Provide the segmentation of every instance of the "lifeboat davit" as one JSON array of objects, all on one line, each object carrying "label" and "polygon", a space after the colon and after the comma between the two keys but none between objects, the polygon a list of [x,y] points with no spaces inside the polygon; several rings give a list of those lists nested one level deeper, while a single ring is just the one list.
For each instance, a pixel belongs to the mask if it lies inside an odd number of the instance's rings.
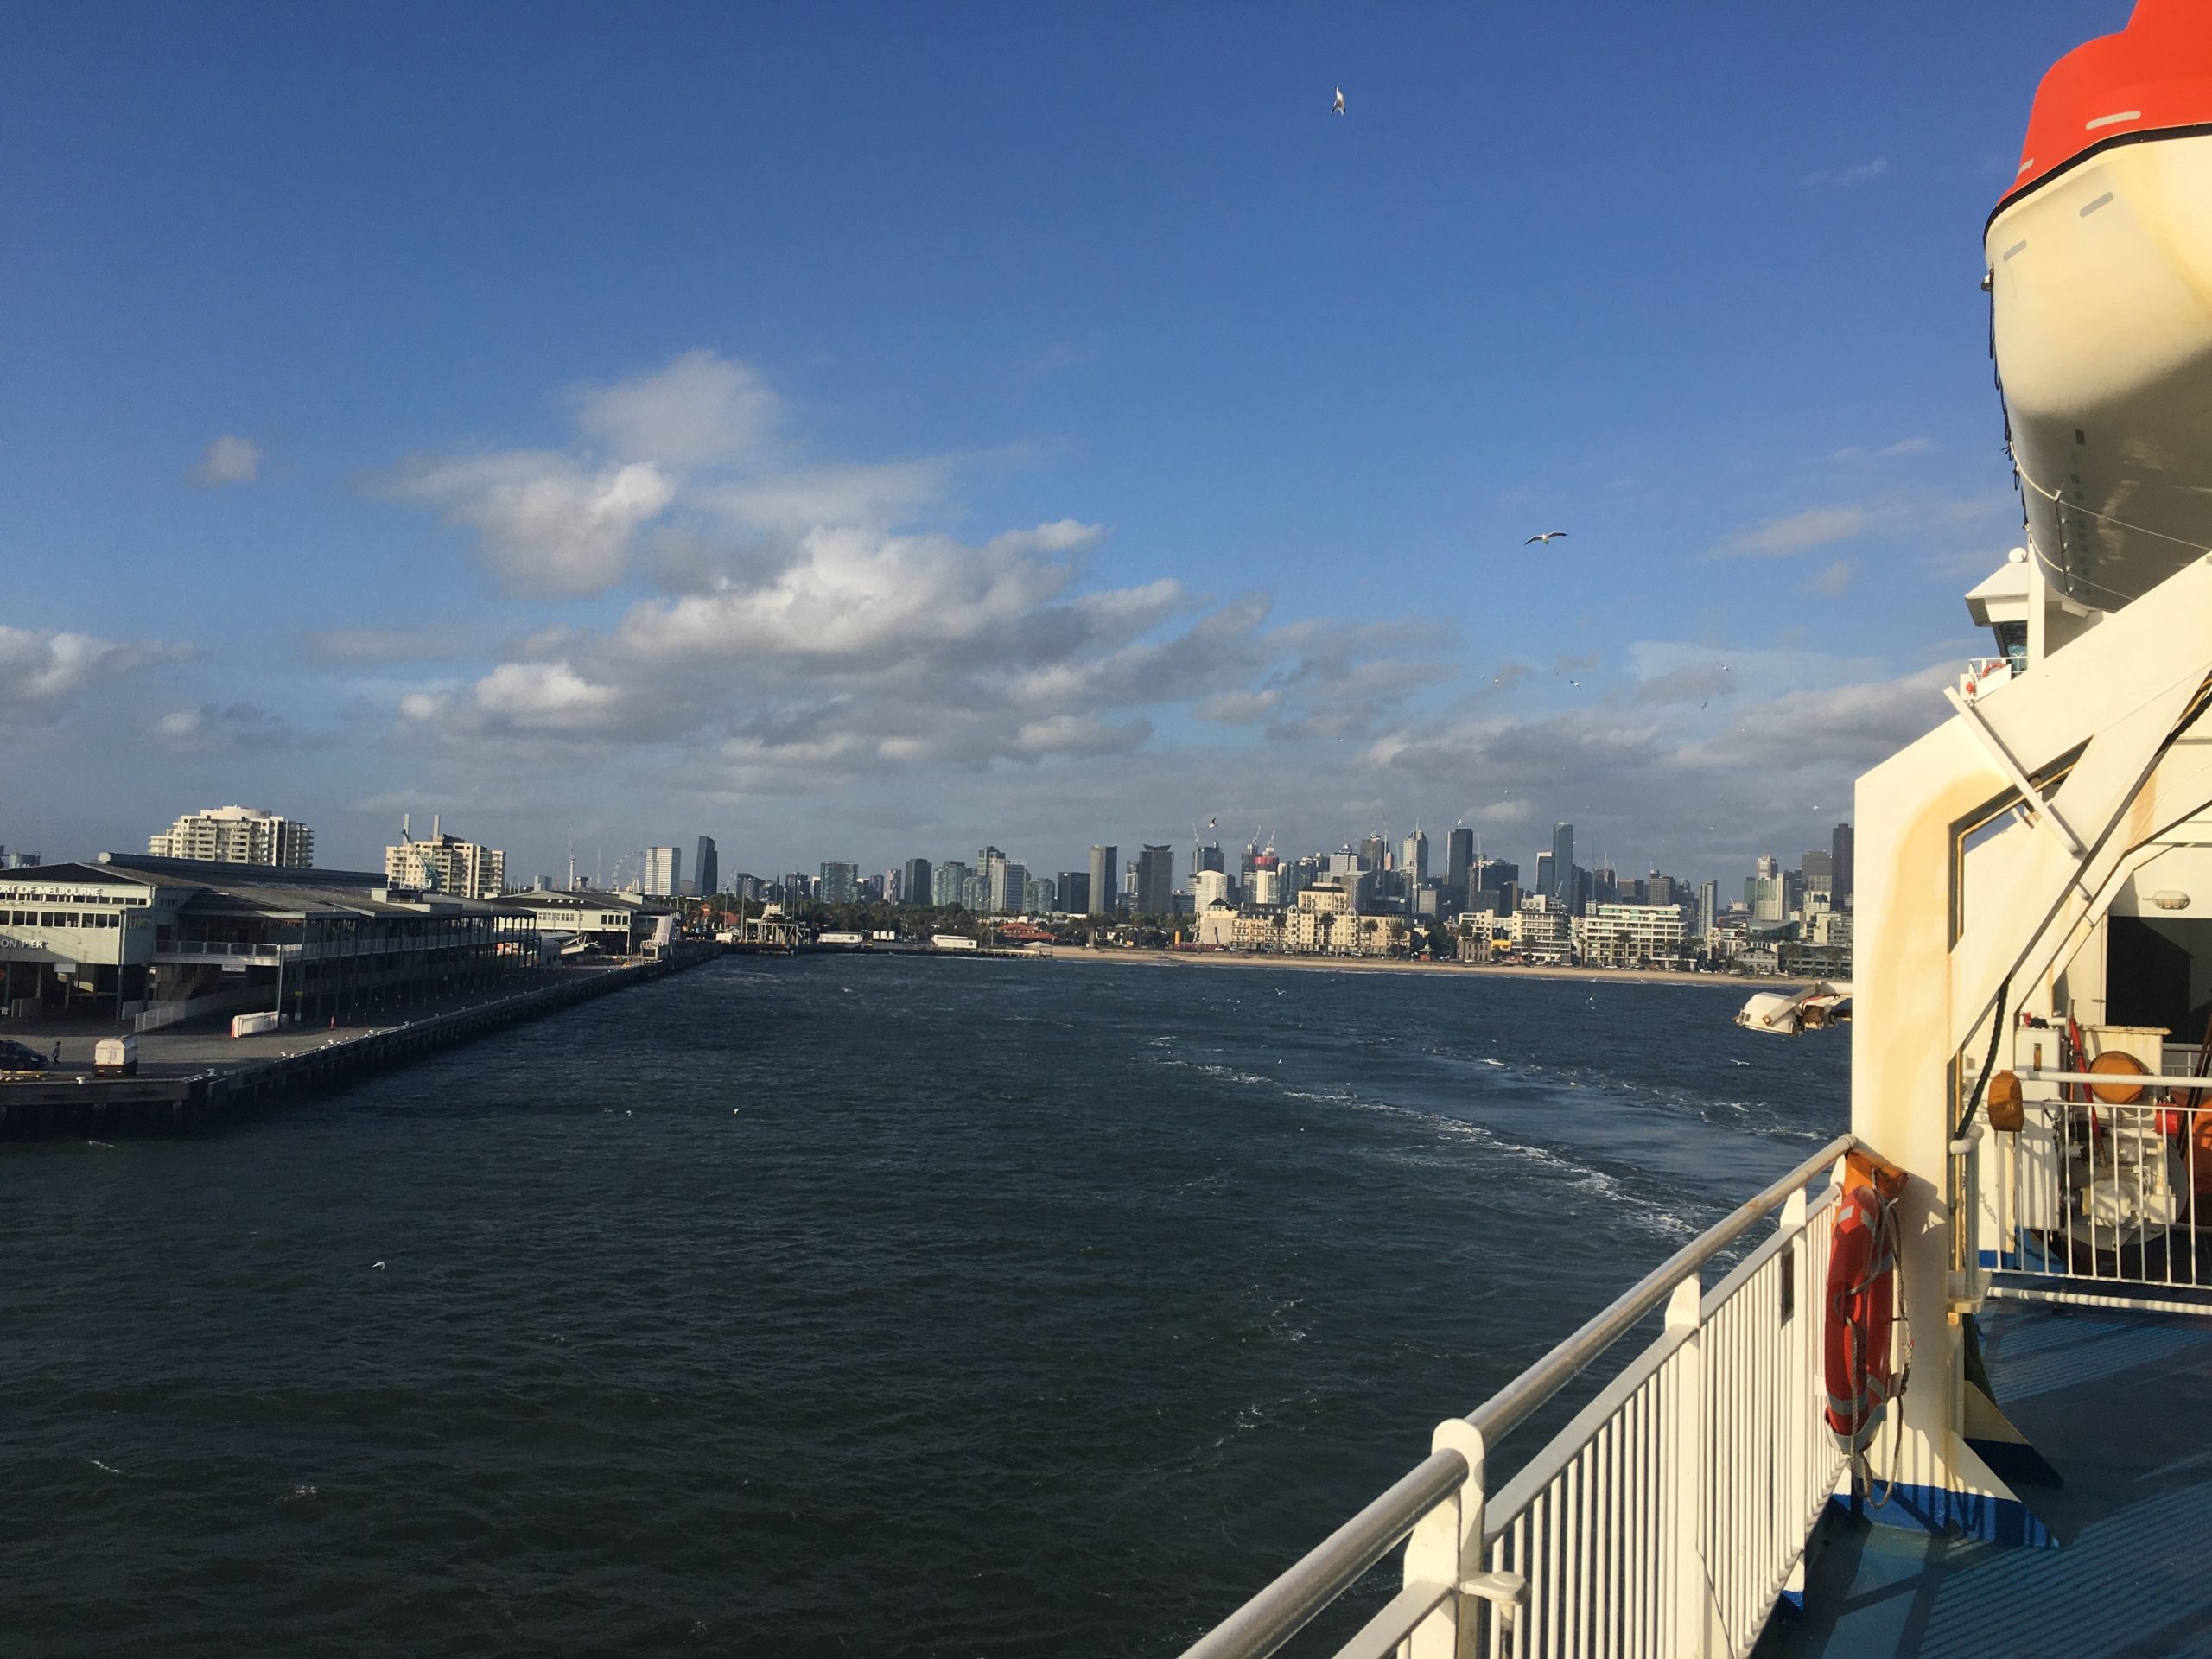
[{"label": "lifeboat davit", "polygon": [[1986,233],[1994,349],[2024,493],[2031,555],[2055,587],[2081,605],[2109,612],[2139,596],[2212,544],[2212,4],[2203,0],[2139,0],[2124,31],[2090,41],[2056,63],[2039,86],[2015,183],[1993,212]]}]

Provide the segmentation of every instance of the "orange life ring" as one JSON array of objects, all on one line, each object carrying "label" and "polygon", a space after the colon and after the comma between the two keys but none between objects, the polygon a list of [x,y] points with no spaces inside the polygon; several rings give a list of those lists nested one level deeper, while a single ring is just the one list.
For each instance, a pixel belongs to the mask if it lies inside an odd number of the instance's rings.
[{"label": "orange life ring", "polygon": [[1827,1424],[1839,1444],[1848,1452],[1862,1451],[1872,1440],[1892,1393],[1891,1342],[1896,1264],[1889,1205],[1873,1184],[1847,1185],[1838,1206],[1833,1230],[1826,1292],[1824,1351]]}]

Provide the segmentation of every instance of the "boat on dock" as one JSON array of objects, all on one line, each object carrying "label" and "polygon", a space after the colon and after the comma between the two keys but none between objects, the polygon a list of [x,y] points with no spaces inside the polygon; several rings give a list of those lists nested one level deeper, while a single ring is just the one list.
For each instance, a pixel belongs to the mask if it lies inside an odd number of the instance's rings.
[{"label": "boat on dock", "polygon": [[[2083,1655],[2205,1652],[2212,1602],[2195,1547],[2212,1517],[2212,4],[2139,0],[2126,27],[2062,59],[2037,92],[2017,176],[1985,227],[1993,342],[2024,509],[2024,546],[1968,599],[1998,648],[1948,691],[1951,718],[1859,780],[1851,1129],[1673,1255],[1485,1402],[1436,1427],[1427,1458],[1188,1648],[1185,1659],[1260,1659],[1319,1621],[1339,1659],[1485,1656]],[[1516,1462],[1500,1445],[1570,1389],[1584,1402],[1544,1446]],[[1800,1030],[1816,996],[1745,1011],[1764,1030]]]}]

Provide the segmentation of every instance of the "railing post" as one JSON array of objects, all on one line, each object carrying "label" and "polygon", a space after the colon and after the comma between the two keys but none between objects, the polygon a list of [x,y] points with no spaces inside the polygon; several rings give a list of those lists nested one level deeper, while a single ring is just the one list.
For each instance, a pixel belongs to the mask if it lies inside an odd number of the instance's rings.
[{"label": "railing post", "polygon": [[[1808,1199],[1802,1185],[1786,1199],[1777,1228],[1785,1239],[1783,1261],[1789,1320],[1797,1328],[1777,1332],[1777,1351],[1784,1364],[1775,1455],[1788,1461],[1789,1524],[1795,1529],[1814,1508],[1811,1490],[1817,1474],[1804,1424],[1809,1419],[1816,1432],[1821,1424],[1813,1381],[1817,1365],[1817,1336],[1821,1313],[1815,1306],[1808,1251],[1805,1247]],[[1783,1594],[1802,1598],[1805,1588],[1805,1557],[1802,1546],[1783,1582]]]},{"label": "railing post", "polygon": [[1669,1334],[1687,1333],[1673,1360],[1676,1370],[1672,1453],[1667,1484],[1673,1494],[1675,1548],[1672,1571],[1674,1653],[1677,1659],[1704,1659],[1709,1651],[1710,1599],[1705,1551],[1705,1532],[1711,1472],[1707,1446],[1708,1405],[1700,1306],[1702,1289],[1700,1276],[1694,1271],[1676,1284],[1667,1305],[1665,1328]]},{"label": "railing post", "polygon": [[1454,1451],[1465,1461],[1469,1473],[1456,1493],[1421,1519],[1408,1540],[1404,1554],[1403,1584],[1409,1587],[1418,1584],[1450,1585],[1453,1592],[1413,1630],[1400,1650],[1406,1659],[1472,1659],[1478,1653],[1482,1618],[1496,1592],[1484,1573],[1484,1525],[1485,1442],[1482,1432],[1465,1419],[1453,1418],[1439,1424],[1433,1437],[1432,1451]]}]

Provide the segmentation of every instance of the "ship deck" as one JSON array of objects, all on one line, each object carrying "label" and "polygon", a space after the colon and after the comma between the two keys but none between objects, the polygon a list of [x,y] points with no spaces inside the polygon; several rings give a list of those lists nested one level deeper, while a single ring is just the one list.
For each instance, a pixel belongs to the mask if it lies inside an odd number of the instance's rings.
[{"label": "ship deck", "polygon": [[1989,1303],[1980,1320],[1987,1370],[1999,1405],[2060,1478],[2061,1484],[2018,1484],[2018,1493],[2058,1541],[2057,1548],[2020,1548],[1874,1526],[1833,1505],[1812,1541],[1803,1611],[1778,1610],[1754,1651],[1758,1659],[1797,1659],[1797,1656],[2065,1656],[2065,1659],[2147,1659],[2150,1655],[2212,1655],[2212,1319],[2011,1301]]}]

